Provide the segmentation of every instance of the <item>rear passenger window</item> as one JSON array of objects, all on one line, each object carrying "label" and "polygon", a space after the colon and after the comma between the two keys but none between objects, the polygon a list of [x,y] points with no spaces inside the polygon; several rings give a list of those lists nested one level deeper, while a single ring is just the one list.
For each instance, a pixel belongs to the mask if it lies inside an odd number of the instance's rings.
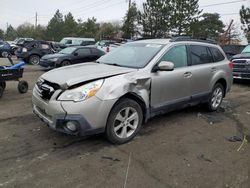
[{"label": "rear passenger window", "polygon": [[209,48],[212,54],[213,54],[214,62],[219,62],[224,60],[225,59],[224,55],[220,52],[220,50],[216,48],[211,47]]},{"label": "rear passenger window", "polygon": [[197,65],[209,63],[213,62],[213,60],[212,56],[209,51],[207,47],[203,46],[195,45],[191,45],[190,48],[190,53],[192,65]]},{"label": "rear passenger window", "polygon": [[78,54],[78,56],[87,56],[91,55],[91,53],[90,49],[86,48],[81,48],[83,49],[80,49],[76,51]]},{"label": "rear passenger window", "polygon": [[184,45],[179,45],[181,46],[176,46],[172,48],[162,57],[161,61],[168,61],[174,63],[174,67],[176,68],[180,67],[184,67],[187,66],[187,55],[186,46]]}]

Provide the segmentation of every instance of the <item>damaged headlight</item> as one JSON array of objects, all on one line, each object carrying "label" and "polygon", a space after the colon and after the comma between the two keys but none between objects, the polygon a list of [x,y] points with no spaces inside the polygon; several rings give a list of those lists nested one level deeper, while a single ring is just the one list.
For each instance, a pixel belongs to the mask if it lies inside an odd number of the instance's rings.
[{"label": "damaged headlight", "polygon": [[61,101],[72,101],[76,102],[83,101],[95,95],[97,92],[101,87],[104,81],[103,78],[102,80],[98,80],[87,84],[76,88],[74,89],[64,91],[59,97],[58,100]]}]

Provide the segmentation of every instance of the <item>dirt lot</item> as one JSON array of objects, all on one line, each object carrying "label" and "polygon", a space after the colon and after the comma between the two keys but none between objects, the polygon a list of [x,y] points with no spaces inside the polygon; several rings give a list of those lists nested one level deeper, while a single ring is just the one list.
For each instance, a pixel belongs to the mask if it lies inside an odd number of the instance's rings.
[{"label": "dirt lot", "polygon": [[[70,136],[55,132],[51,130],[32,114],[31,101],[32,89],[36,80],[43,72],[36,67],[28,66],[23,76],[30,84],[29,92],[22,95],[18,93],[15,82],[9,82],[3,97],[0,101],[0,187],[92,187],[120,188],[124,186],[127,172],[126,187],[131,188],[139,187],[148,188],[188,187],[219,188],[229,187],[236,188],[250,188],[250,144],[245,144],[240,151],[237,151],[242,142],[230,142],[226,138],[239,134],[238,129],[249,135],[250,119],[250,82],[239,82],[234,84],[232,91],[225,100],[219,112],[208,113],[201,107],[195,107],[157,117],[149,121],[143,128],[138,136],[130,143],[119,146],[113,146],[106,141],[103,135],[99,135],[85,138]],[[2,65],[4,60],[0,59]]]}]

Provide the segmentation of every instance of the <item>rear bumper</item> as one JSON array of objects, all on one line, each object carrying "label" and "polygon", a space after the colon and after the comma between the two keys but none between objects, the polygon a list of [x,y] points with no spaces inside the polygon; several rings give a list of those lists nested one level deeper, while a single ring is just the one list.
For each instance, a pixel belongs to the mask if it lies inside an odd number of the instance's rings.
[{"label": "rear bumper", "polygon": [[233,72],[233,78],[236,79],[243,79],[250,80],[250,71],[249,73],[243,72]]},{"label": "rear bumper", "polygon": [[15,56],[16,54],[17,58],[26,59],[28,59],[29,55],[28,53],[16,53]]}]

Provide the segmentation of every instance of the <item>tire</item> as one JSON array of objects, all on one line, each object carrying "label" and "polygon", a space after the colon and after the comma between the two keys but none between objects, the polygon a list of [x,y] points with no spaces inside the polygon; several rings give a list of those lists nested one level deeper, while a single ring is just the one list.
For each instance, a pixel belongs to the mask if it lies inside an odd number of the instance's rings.
[{"label": "tire", "polygon": [[217,83],[213,88],[212,92],[210,96],[209,101],[207,104],[207,107],[210,112],[217,111],[219,108],[223,100],[223,98],[225,95],[225,91],[223,85],[219,83]]},{"label": "tire", "polygon": [[38,65],[40,61],[40,56],[36,55],[31,55],[29,58],[29,64],[36,65]]},{"label": "tire", "polygon": [[19,93],[23,94],[26,93],[27,93],[28,89],[28,83],[25,81],[19,81],[18,85],[18,89]]},{"label": "tire", "polygon": [[9,54],[7,51],[2,51],[1,54],[1,56],[6,58],[7,56],[8,58]]},{"label": "tire", "polygon": [[0,87],[0,99],[2,97],[4,90],[4,89],[1,85]]},{"label": "tire", "polygon": [[5,81],[1,81],[3,82],[0,82],[0,86],[5,90],[6,86],[6,82]]},{"label": "tire", "polygon": [[121,100],[114,106],[109,115],[106,127],[106,137],[111,143],[116,144],[123,144],[130,141],[136,136],[140,129],[142,125],[143,119],[143,113],[141,108],[139,104],[133,100],[124,98],[126,99]]},{"label": "tire", "polygon": [[61,67],[66,66],[72,65],[71,64],[71,62],[67,60],[66,60],[61,63]]}]

